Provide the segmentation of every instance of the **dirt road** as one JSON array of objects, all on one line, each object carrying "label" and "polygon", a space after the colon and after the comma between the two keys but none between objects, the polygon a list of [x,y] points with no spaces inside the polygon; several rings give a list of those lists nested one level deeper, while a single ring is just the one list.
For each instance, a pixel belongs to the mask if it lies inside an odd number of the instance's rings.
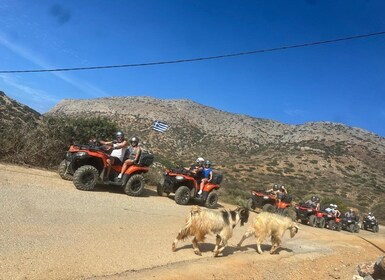
[{"label": "dirt road", "polygon": [[[148,189],[143,197],[138,198],[130,197],[113,188],[99,188],[95,191],[85,192],[76,190],[71,182],[60,179],[56,173],[36,169],[0,164],[0,279],[199,279],[303,279],[351,279],[356,272],[357,264],[374,260],[379,256],[384,254],[379,248],[385,249],[385,231],[381,228],[378,234],[362,231],[358,234],[351,234],[347,232],[338,232],[302,226],[299,234],[293,240],[285,236],[282,250],[276,255],[269,255],[267,251],[262,256],[255,253],[254,239],[249,239],[244,242],[244,251],[235,251],[234,246],[240,239],[247,227],[237,228],[223,257],[213,258],[212,253],[214,238],[210,236],[201,247],[203,253],[202,257],[194,255],[190,242],[180,243],[177,252],[171,252],[171,244],[191,207],[178,206],[171,198],[158,197],[154,190]],[[263,249],[268,250],[270,245],[265,245]],[[225,208],[234,208],[226,204]]]}]

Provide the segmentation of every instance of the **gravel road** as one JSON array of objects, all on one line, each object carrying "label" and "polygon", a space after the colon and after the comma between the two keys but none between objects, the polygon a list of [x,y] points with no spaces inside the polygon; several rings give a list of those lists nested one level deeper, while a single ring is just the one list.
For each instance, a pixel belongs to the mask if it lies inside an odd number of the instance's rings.
[{"label": "gravel road", "polygon": [[[283,247],[278,255],[256,254],[254,240],[250,238],[244,242],[244,250],[236,251],[233,246],[238,242],[246,228],[237,228],[223,257],[213,259],[211,252],[214,246],[214,237],[209,237],[202,245],[203,257],[193,255],[191,243],[187,241],[180,243],[177,252],[171,252],[171,244],[191,207],[177,205],[171,198],[159,197],[150,186],[144,196],[139,198],[127,196],[115,188],[100,187],[92,192],[77,191],[71,181],[64,181],[54,172],[4,164],[0,164],[0,279],[191,279],[227,279],[231,277],[238,279],[351,279],[359,263],[374,260],[383,253],[379,248],[385,249],[385,234],[383,229],[377,234],[362,230],[358,235],[345,232],[334,232],[324,229],[317,229],[302,225],[300,233],[293,239],[285,236]],[[228,208],[235,208],[230,205],[222,205]],[[268,250],[269,246],[265,244],[264,249]],[[359,237],[369,240],[372,244]]]}]

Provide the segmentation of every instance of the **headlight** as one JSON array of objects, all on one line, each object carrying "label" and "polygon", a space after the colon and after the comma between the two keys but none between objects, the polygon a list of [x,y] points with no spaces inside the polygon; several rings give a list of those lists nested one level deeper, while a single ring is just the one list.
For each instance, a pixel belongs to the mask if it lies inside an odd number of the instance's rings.
[{"label": "headlight", "polygon": [[312,209],[307,209],[308,212],[312,212],[314,210]]},{"label": "headlight", "polygon": [[67,161],[71,161],[72,159],[72,153],[71,152],[67,152],[65,157]]},{"label": "headlight", "polygon": [[269,199],[269,197],[267,196],[262,197],[265,199]]},{"label": "headlight", "polygon": [[175,179],[179,181],[184,180],[184,177],[180,175],[178,175],[174,178],[177,178]]},{"label": "headlight", "polygon": [[77,152],[76,155],[78,157],[83,157],[87,155],[87,153],[85,152]]}]

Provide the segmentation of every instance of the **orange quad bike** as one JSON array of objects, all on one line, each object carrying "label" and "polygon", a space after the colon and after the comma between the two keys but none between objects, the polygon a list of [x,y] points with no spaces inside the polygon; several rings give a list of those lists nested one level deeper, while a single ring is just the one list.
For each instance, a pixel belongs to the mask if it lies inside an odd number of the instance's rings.
[{"label": "orange quad bike", "polygon": [[158,195],[163,196],[164,194],[168,195],[171,193],[176,193],[174,198],[176,203],[182,205],[187,205],[190,200],[194,200],[199,203],[204,204],[208,208],[215,208],[218,201],[218,189],[220,188],[220,184],[222,180],[222,175],[220,174],[214,173],[212,182],[205,183],[201,196],[197,194],[199,190],[199,181],[192,172],[183,168],[178,168],[174,169],[167,169],[157,187],[157,191]]},{"label": "orange quad bike", "polygon": [[66,180],[72,180],[77,189],[87,191],[93,190],[97,184],[110,185],[121,187],[126,194],[132,196],[140,196],[144,190],[144,179],[143,174],[149,172],[149,166],[153,163],[154,156],[144,151],[141,154],[138,163],[128,167],[120,181],[116,179],[122,168],[122,164],[112,165],[109,178],[104,178],[107,171],[107,160],[110,156],[107,147],[92,143],[86,145],[76,144],[71,145],[66,154],[65,158],[60,164],[58,170],[61,177]]},{"label": "orange quad bike", "polygon": [[281,200],[277,199],[277,195],[265,191],[261,191],[255,190],[257,191],[251,191],[251,195],[247,202],[247,207],[252,210],[254,210],[257,208],[262,208],[263,211],[281,214],[281,215],[286,216],[291,216],[296,213],[291,213],[292,207],[291,203],[292,199],[290,195],[285,195]]}]

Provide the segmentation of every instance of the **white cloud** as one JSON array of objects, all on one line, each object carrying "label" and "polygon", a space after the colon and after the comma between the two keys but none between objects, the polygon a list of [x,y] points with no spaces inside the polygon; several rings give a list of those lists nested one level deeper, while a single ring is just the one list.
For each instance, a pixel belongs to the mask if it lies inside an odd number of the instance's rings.
[{"label": "white cloud", "polygon": [[[8,40],[5,35],[0,32],[0,44],[18,55],[31,62],[43,69],[50,69],[55,68],[50,65],[44,61],[44,59],[40,57],[36,54],[29,50]],[[61,72],[48,72],[69,84],[80,90],[87,95],[91,97],[110,96],[106,92],[87,82],[77,80]]]}]

